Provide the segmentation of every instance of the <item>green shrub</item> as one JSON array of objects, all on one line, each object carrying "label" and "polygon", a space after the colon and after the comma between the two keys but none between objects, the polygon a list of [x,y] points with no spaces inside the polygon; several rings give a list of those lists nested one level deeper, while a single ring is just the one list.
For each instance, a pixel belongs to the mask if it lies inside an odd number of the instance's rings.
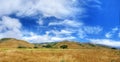
[{"label": "green shrub", "polygon": [[38,46],[34,46],[34,48],[38,48]]},{"label": "green shrub", "polygon": [[89,43],[89,44],[91,47],[95,47],[96,45]]},{"label": "green shrub", "polygon": [[10,38],[2,38],[4,39],[0,39],[0,41],[4,41],[12,39]]},{"label": "green shrub", "polygon": [[41,46],[47,48],[52,48],[52,46],[48,44],[46,45]]},{"label": "green shrub", "polygon": [[18,48],[27,48],[24,46],[18,46]]},{"label": "green shrub", "polygon": [[69,47],[66,45],[61,45],[60,48],[65,49]]}]

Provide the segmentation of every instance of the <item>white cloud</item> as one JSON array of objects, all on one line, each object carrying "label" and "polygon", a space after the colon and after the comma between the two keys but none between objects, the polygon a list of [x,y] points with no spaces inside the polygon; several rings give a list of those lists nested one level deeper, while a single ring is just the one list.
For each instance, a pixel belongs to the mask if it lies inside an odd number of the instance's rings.
[{"label": "white cloud", "polygon": [[109,46],[116,47],[120,47],[120,41],[118,41],[107,39],[89,39],[92,43],[96,44],[100,44]]},{"label": "white cloud", "polygon": [[21,24],[18,19],[12,18],[5,16],[3,16],[2,19],[2,21],[0,21],[0,25],[5,28],[8,29],[16,29],[16,28],[20,29],[22,25]]},{"label": "white cloud", "polygon": [[13,0],[15,1],[11,0],[7,1],[9,0],[0,0],[0,16],[8,15],[14,13],[19,9],[20,1],[21,0]]},{"label": "white cloud", "polygon": [[[99,0],[79,0],[83,3],[84,3],[85,6],[94,8],[98,9],[102,9],[101,4],[103,3]],[[91,5],[91,3],[92,3],[92,4]]]},{"label": "white cloud", "polygon": [[111,30],[114,32],[115,32],[119,30],[119,29],[120,28],[116,27]]},{"label": "white cloud", "polygon": [[[112,30],[106,33],[105,36],[107,38],[111,38],[117,33],[118,33],[119,30],[118,27],[114,27],[116,28],[112,28]],[[119,37],[119,34],[118,35]]]},{"label": "white cloud", "polygon": [[65,20],[63,21],[57,22],[53,22],[49,23],[49,26],[56,25],[60,25],[73,27],[79,27],[83,25],[83,23],[79,21],[80,22],[78,22],[74,20]]},{"label": "white cloud", "polygon": [[83,39],[84,38],[88,36],[88,34],[99,34],[103,29],[101,27],[97,26],[96,27],[94,26],[84,26],[84,25],[78,29],[78,33],[79,37]]},{"label": "white cloud", "polygon": [[60,37],[67,36],[71,36],[72,32],[73,33],[75,32],[65,29],[61,29],[60,31],[56,30],[46,31],[50,34],[54,34],[56,36]]},{"label": "white cloud", "polygon": [[80,29],[79,28],[78,33],[79,38],[83,39],[84,38],[88,35],[85,33],[86,32],[82,30],[84,29]]},{"label": "white cloud", "polygon": [[75,39],[75,37],[69,36],[65,37],[61,37],[56,35],[57,36],[51,36],[50,37],[49,32],[45,32],[47,33],[43,35],[38,35],[32,32],[30,32],[30,36],[27,36],[23,37],[23,39],[31,42],[34,43],[48,42],[52,42],[66,40],[70,40]]},{"label": "white cloud", "polygon": [[[23,16],[21,17],[26,16],[42,15],[41,14],[45,17],[48,17],[53,16],[57,18],[62,18],[73,17],[77,14],[79,13],[79,15],[83,15],[86,11],[85,9],[87,8],[82,7],[85,5],[92,6],[87,3],[91,2],[95,2],[98,3],[93,5],[93,6],[97,6],[100,7],[100,5],[98,4],[102,3],[98,0],[81,0],[79,1],[83,1],[78,3],[79,0],[8,0],[10,1],[6,0],[0,0],[0,16],[9,15],[14,13],[15,14],[18,16]],[[78,4],[79,6],[79,7],[77,6]]]},{"label": "white cloud", "polygon": [[84,26],[83,30],[88,34],[97,34],[103,30],[101,27],[97,26]]},{"label": "white cloud", "polygon": [[[60,30],[56,30],[46,31],[46,34],[42,35],[37,35],[36,33],[30,32],[32,33],[28,32],[25,32],[25,33],[21,31],[22,25],[18,19],[13,18],[5,16],[4,16],[0,22],[0,30],[1,28],[0,33],[1,34],[0,37],[2,38],[6,37],[15,38],[21,39],[25,40],[24,39],[28,41],[37,42],[48,42],[57,41],[68,40],[72,40],[76,38],[77,37],[72,36],[73,33],[77,33],[77,31],[80,38],[84,38],[88,35],[86,34],[95,34],[99,33],[102,29],[100,27],[96,27],[84,26],[82,23],[80,24],[75,21],[71,21],[74,22],[73,24],[77,24],[75,25],[69,25],[72,24],[70,19],[70,22],[67,22],[65,23],[72,27],[74,26],[75,27],[80,26],[77,30],[73,28],[68,28],[62,29],[59,31]],[[53,36],[52,36],[48,34],[52,34],[51,33],[55,35]],[[27,35],[26,34],[30,36],[24,36],[23,38],[23,35]]]},{"label": "white cloud", "polygon": [[[83,23],[79,21],[79,22],[75,20],[71,20],[67,19],[70,17],[74,17],[72,18],[74,19],[75,15],[79,13],[80,17],[84,15],[85,9],[86,8],[82,7],[85,3],[80,2],[78,3],[79,0],[0,0],[0,16],[2,19],[0,22],[0,38],[7,37],[17,38],[21,38],[25,39],[29,41],[36,42],[46,42],[53,41],[75,39],[76,38],[70,35],[73,33],[79,32],[80,39],[81,38],[87,37],[86,36],[86,34],[91,34],[95,33],[96,34],[100,32],[101,30],[100,28],[94,27],[88,27],[83,24]],[[30,36],[27,36],[21,37],[26,34],[27,33],[25,33],[21,31],[22,25],[19,20],[14,18],[8,17],[6,16],[13,14],[14,14],[18,16],[18,17],[33,16],[37,15],[42,15],[43,19],[45,17],[49,17],[53,16],[60,19],[64,19],[63,21],[59,22],[52,22],[48,24],[51,25],[62,25],[66,27],[68,27],[65,29],[61,29],[60,31],[56,31],[52,30],[52,32],[46,32],[46,34],[42,35],[38,35],[34,33],[30,33],[28,32]],[[43,25],[44,23],[42,19],[38,19],[40,20],[36,22],[40,25]],[[50,36],[49,33],[52,33],[56,36]],[[94,0],[94,1],[99,3],[99,1],[98,0]],[[86,1],[87,1],[86,3],[90,1],[91,0],[85,0]],[[77,6],[75,5],[81,5],[81,6]],[[69,29],[67,28],[71,28],[72,29]],[[80,1],[84,1],[84,0],[82,0]],[[86,27],[82,28],[84,26]],[[78,29],[75,28],[80,28]],[[41,16],[37,16],[39,17]],[[69,30],[66,30],[67,29]],[[64,36],[65,35],[67,36]]]},{"label": "white cloud", "polygon": [[23,39],[33,43],[48,42],[51,42],[50,37],[49,38],[48,34],[42,35],[38,35],[32,32],[29,33],[30,36],[24,36]]},{"label": "white cloud", "polygon": [[120,33],[119,31],[118,36],[120,39]]},{"label": "white cloud", "polygon": [[84,11],[81,7],[79,8],[75,6],[75,1],[69,0],[13,0],[15,1],[11,0],[7,1],[9,0],[0,0],[0,14],[1,12],[0,16],[7,15],[11,15],[9,14],[15,13],[19,16],[31,16],[39,14],[41,14],[45,17],[48,17],[53,16],[58,18],[62,18],[69,17],[71,14],[71,16],[77,13],[78,12],[82,13]]},{"label": "white cloud", "polygon": [[[36,6],[36,8],[41,8],[37,10],[40,10],[44,15],[45,16],[49,16],[47,17],[52,16],[54,16],[60,18],[66,16],[72,15],[74,13],[78,11],[82,11],[82,9],[80,9],[78,10],[77,8],[73,7],[74,3],[73,5],[71,0],[67,1],[69,0],[43,0],[39,1],[39,2]],[[73,12],[73,13],[72,14],[72,12]]]},{"label": "white cloud", "polygon": [[44,23],[45,22],[41,19],[40,18],[37,22],[41,27]]},{"label": "white cloud", "polygon": [[0,38],[8,37],[13,38],[21,38],[22,34],[20,30],[22,26],[22,25],[19,21],[18,19],[12,18],[7,16],[3,16],[1,21],[0,22]]},{"label": "white cloud", "polygon": [[59,41],[68,40],[72,40],[76,38],[72,36],[67,36],[69,37],[52,37],[51,40],[54,41]]},{"label": "white cloud", "polygon": [[113,34],[109,32],[105,34],[106,38],[111,38]]},{"label": "white cloud", "polygon": [[[60,25],[65,26],[65,28],[72,32],[73,33],[77,33],[78,36],[83,39],[83,38],[87,37],[87,34],[98,34],[103,30],[102,27],[96,26],[87,26],[83,23],[79,21],[80,22],[78,22],[74,20],[66,20],[58,22],[53,22],[49,23],[49,26],[56,25],[60,26],[58,25],[62,26]],[[55,31],[54,33],[56,33]],[[75,28],[72,28],[73,27]],[[58,32],[57,31],[57,33],[58,33]],[[71,33],[70,32],[70,34],[71,34]]]}]

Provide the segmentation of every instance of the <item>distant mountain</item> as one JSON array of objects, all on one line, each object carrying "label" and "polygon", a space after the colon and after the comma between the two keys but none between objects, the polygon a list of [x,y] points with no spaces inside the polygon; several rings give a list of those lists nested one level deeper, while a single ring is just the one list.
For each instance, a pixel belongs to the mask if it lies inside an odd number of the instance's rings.
[{"label": "distant mountain", "polygon": [[0,48],[30,48],[34,47],[34,45],[26,41],[16,39],[12,38],[2,38],[4,39],[0,39]]}]

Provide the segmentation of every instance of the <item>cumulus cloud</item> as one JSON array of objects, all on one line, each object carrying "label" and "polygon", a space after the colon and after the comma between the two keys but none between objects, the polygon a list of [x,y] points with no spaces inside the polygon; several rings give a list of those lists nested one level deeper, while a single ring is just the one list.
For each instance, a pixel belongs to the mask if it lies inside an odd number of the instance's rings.
[{"label": "cumulus cloud", "polygon": [[21,0],[13,0],[15,1],[11,0],[7,1],[9,0],[0,0],[0,16],[10,15],[10,14],[14,13],[19,9],[20,1]]},{"label": "cumulus cloud", "polygon": [[78,8],[78,7],[74,5],[78,4],[74,2],[76,1],[70,0],[13,0],[15,1],[11,0],[7,1],[9,0],[0,0],[0,7],[1,5],[0,10],[0,14],[1,12],[0,16],[13,14],[14,13],[18,16],[26,16],[41,15],[41,14],[45,17],[49,17],[53,16],[58,18],[62,18],[69,17],[71,14],[71,16],[77,13],[78,12],[82,13],[83,11],[83,9],[82,8]]},{"label": "cumulus cloud", "polygon": [[12,38],[10,37],[15,38],[21,38],[22,34],[20,30],[22,26],[22,25],[18,19],[12,18],[7,16],[3,16],[1,21],[0,22],[0,38],[8,37]]},{"label": "cumulus cloud", "polygon": [[[57,18],[60,18],[73,17],[77,14],[79,13],[79,15],[83,15],[86,11],[84,7],[82,6],[86,5],[89,6],[100,7],[101,2],[98,0],[13,0],[15,1],[11,0],[7,1],[9,0],[0,0],[0,14],[1,12],[0,16],[9,15],[14,13],[15,14],[18,16],[23,16],[21,17],[26,16],[28,16],[41,15],[41,14],[45,17],[49,17],[53,16]],[[95,2],[97,4],[90,5],[88,4],[91,2]]]},{"label": "cumulus cloud", "polygon": [[97,44],[108,45],[106,46],[118,47],[120,48],[120,41],[118,41],[107,39],[89,39],[92,43]]}]

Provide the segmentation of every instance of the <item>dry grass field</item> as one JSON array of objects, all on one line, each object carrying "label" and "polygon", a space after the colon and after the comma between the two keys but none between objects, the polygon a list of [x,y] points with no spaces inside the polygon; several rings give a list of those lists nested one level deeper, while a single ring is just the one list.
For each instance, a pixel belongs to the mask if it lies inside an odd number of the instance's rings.
[{"label": "dry grass field", "polygon": [[0,49],[0,62],[120,62],[120,52],[119,50],[105,49]]}]

